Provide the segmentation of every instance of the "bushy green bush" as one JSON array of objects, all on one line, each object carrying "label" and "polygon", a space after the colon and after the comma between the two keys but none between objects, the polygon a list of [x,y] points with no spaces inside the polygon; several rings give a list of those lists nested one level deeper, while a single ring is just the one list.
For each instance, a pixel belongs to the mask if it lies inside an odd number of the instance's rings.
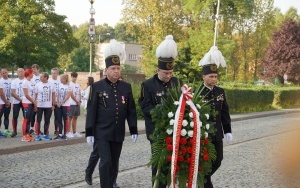
[{"label": "bushy green bush", "polygon": [[[300,107],[300,87],[288,87],[266,86],[258,86],[247,84],[222,84],[221,87],[225,89],[227,100],[230,110],[231,114],[243,113],[265,111],[274,109],[287,108]],[[133,95],[136,103],[138,119],[143,119],[143,114],[139,105],[138,104],[138,99],[141,94],[141,83],[132,83]],[[194,83],[190,86],[198,85]]]},{"label": "bushy green bush", "polygon": [[137,118],[140,119],[144,119],[143,116],[143,115],[140,105],[138,103],[138,99],[140,98],[141,92],[141,84],[139,83],[131,83],[133,94],[134,99],[135,101],[137,113]]},{"label": "bushy green bush", "polygon": [[230,110],[231,113],[239,113],[254,112],[268,110],[272,109],[272,104],[274,96],[274,92],[272,90],[262,89],[240,88],[224,88],[226,94],[227,100]]},{"label": "bushy green bush", "polygon": [[300,105],[300,88],[298,87],[282,87],[284,88],[279,88],[274,91],[275,95],[274,97],[273,106],[277,108],[292,108],[299,107]]}]

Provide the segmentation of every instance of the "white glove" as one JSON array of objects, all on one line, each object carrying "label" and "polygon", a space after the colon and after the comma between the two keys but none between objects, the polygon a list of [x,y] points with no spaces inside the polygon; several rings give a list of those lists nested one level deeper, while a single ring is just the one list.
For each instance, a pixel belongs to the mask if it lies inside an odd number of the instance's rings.
[{"label": "white glove", "polygon": [[94,141],[94,136],[89,136],[87,137],[86,138],[87,144],[92,147],[93,147]]},{"label": "white glove", "polygon": [[226,141],[230,144],[232,142],[233,138],[232,133],[226,133],[225,136]]},{"label": "white glove", "polygon": [[131,134],[132,141],[135,143],[137,141],[138,135],[137,134],[133,134],[132,136]]}]

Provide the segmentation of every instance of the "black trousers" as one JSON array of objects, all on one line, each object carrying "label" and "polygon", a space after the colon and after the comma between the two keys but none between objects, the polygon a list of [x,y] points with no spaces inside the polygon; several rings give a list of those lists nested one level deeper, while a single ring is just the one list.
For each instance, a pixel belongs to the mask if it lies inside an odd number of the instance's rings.
[{"label": "black trousers", "polygon": [[[60,123],[61,119],[61,114],[60,116],[61,112],[61,108],[63,107],[62,105],[59,109],[55,104],[54,113],[54,129],[55,131],[59,130]],[[58,133],[62,134],[61,132]]]},{"label": "black trousers", "polygon": [[38,106],[37,113],[37,118],[35,130],[37,135],[41,134],[40,133],[41,122],[43,114],[44,114],[44,134],[47,135],[49,134],[49,128],[50,120],[52,113],[52,108],[39,108]]},{"label": "black trousers", "polygon": [[[88,165],[85,171],[88,175],[92,176],[92,175],[97,164],[99,160],[99,154],[98,149],[96,143],[97,142],[94,142],[93,147],[93,149],[90,155]],[[115,169],[114,179],[113,183],[116,183],[117,178],[119,169],[119,164],[116,166],[118,166],[116,170]]]},{"label": "black trousers", "polygon": [[[13,131],[16,132],[17,130],[17,126],[19,114],[19,113],[22,108],[22,112],[25,112],[24,111],[24,109],[22,104],[21,102],[17,104],[13,104],[13,116],[12,123]],[[24,117],[24,113],[23,113],[23,117]]]},{"label": "black trousers", "polygon": [[35,124],[35,119],[37,112],[33,111],[31,115],[31,121],[30,119],[31,124],[31,128],[33,128]]},{"label": "black trousers", "polygon": [[213,141],[212,143],[214,144],[216,151],[216,159],[217,160],[213,161],[212,166],[212,170],[210,174],[205,176],[206,180],[206,183],[204,184],[204,188],[213,188],[213,185],[211,181],[211,177],[221,165],[221,163],[223,159],[223,142],[222,140],[220,141]]},{"label": "black trousers", "polygon": [[0,126],[1,128],[1,124],[2,120],[1,120],[4,113],[4,122],[3,120],[5,128],[6,129],[8,129],[9,125],[9,116],[11,109],[11,105],[8,106],[8,107],[4,104],[0,104]]},{"label": "black trousers", "polygon": [[96,161],[96,153],[98,150],[98,154],[100,159],[99,170],[100,178],[100,182],[101,188],[113,188],[113,184],[115,180],[118,173],[119,164],[119,160],[122,149],[123,142],[116,142],[101,140],[96,140],[95,139],[93,152],[91,153],[92,157],[92,160],[90,156],[89,164],[87,170],[92,168],[94,167],[90,166],[90,162],[91,160],[91,164]]},{"label": "black trousers", "polygon": [[[64,136],[67,132],[69,126],[68,117],[69,112],[70,108],[70,106],[61,106],[60,108],[56,107],[55,107],[54,111],[55,121],[55,130],[57,130],[57,126],[58,126],[59,132],[59,134],[64,134]],[[64,129],[64,133],[63,132]]]}]

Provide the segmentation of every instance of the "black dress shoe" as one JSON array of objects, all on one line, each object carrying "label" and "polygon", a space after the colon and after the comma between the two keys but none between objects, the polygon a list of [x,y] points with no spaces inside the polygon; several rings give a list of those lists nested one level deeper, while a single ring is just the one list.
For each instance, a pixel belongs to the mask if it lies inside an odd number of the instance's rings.
[{"label": "black dress shoe", "polygon": [[113,188],[120,188],[117,183],[113,183]]},{"label": "black dress shoe", "polygon": [[86,173],[85,178],[85,180],[88,185],[92,185],[92,175]]}]

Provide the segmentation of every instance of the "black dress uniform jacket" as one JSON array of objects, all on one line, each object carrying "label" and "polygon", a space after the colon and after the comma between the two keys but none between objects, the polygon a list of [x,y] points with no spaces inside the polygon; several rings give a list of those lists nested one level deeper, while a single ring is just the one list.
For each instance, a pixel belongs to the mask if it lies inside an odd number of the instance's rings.
[{"label": "black dress uniform jacket", "polygon": [[96,82],[91,86],[90,95],[88,102],[87,110],[86,123],[86,136],[94,136],[96,140],[103,140],[119,142],[123,142],[125,135],[125,119],[127,119],[128,126],[131,134],[137,134],[137,121],[136,108],[132,93],[132,89],[130,84],[119,80],[115,83],[111,82],[106,78],[97,82]]},{"label": "black dress uniform jacket", "polygon": [[144,117],[145,121],[145,124],[147,139],[150,140],[149,136],[154,132],[155,126],[152,120],[150,112],[157,104],[161,104],[161,98],[164,97],[168,89],[175,85],[178,85],[179,81],[176,77],[172,77],[169,82],[165,83],[160,80],[159,79],[157,74],[156,73],[153,77],[143,82],[141,87],[141,96],[139,100],[139,105],[140,105],[143,112]]},{"label": "black dress uniform jacket", "polygon": [[214,117],[210,116],[210,120],[214,122],[215,129],[217,130],[214,136],[212,136],[212,141],[220,141],[224,138],[224,134],[229,133],[231,133],[231,120],[229,112],[229,108],[227,103],[225,94],[224,89],[221,88],[217,86],[214,86],[212,90],[204,85],[205,84],[202,84],[202,88],[204,87],[203,91],[202,89],[201,97],[204,97],[204,102],[208,102],[211,106],[212,110],[216,111],[217,115]]}]

